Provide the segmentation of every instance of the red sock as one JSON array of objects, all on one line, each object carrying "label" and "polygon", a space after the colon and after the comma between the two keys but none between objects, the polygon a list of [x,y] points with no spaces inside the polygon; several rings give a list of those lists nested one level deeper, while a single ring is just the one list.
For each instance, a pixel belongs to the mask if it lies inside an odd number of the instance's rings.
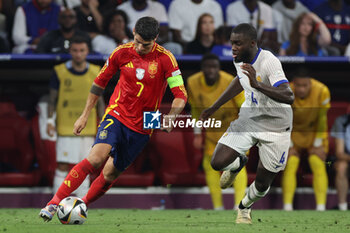
[{"label": "red sock", "polygon": [[63,182],[54,196],[49,202],[48,205],[50,204],[54,204],[58,205],[61,200],[68,196],[74,191],[78,188],[85,179],[88,174],[92,173],[95,169],[86,158],[79,163],[73,167]]},{"label": "red sock", "polygon": [[102,196],[112,187],[113,183],[114,182],[109,182],[105,180],[102,170],[100,174],[94,181],[93,181],[88,192],[82,199],[86,204],[87,205],[88,205]]}]

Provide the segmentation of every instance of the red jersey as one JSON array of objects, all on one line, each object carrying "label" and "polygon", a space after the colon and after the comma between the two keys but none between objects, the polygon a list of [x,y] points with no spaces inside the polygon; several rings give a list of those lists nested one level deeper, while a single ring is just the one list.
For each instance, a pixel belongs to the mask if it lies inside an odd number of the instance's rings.
[{"label": "red jersey", "polygon": [[110,99],[106,112],[116,118],[126,126],[131,129],[139,133],[146,134],[150,134],[152,130],[148,130],[143,129],[143,111],[156,111],[159,107],[167,86],[167,78],[173,77],[181,74],[175,57],[167,50],[155,43],[152,49],[148,54],[140,55],[135,51],[133,41],[116,48],[110,56],[94,81],[98,86],[106,87],[109,81],[116,72],[120,69],[120,77],[118,82]]}]

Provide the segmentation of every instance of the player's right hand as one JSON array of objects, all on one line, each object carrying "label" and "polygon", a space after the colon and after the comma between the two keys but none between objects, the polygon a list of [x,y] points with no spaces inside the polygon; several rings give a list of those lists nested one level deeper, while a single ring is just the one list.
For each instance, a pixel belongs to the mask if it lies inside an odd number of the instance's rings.
[{"label": "player's right hand", "polygon": [[200,116],[200,119],[204,121],[205,120],[209,118],[217,109],[212,107],[210,107],[204,110],[203,111]]},{"label": "player's right hand", "polygon": [[81,118],[80,116],[76,122],[75,121],[73,132],[75,135],[79,136],[81,132],[85,127],[87,123],[87,119],[86,119],[81,116]]},{"label": "player's right hand", "polygon": [[49,137],[53,137],[55,133],[56,129],[55,126],[49,123],[47,125],[47,133]]}]

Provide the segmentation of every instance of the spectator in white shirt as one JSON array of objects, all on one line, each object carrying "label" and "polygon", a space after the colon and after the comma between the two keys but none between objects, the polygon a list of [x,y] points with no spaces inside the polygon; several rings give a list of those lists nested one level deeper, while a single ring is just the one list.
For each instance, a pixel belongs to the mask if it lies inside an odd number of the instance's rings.
[{"label": "spectator in white shirt", "polygon": [[211,14],[214,18],[215,28],[217,28],[223,24],[223,15],[221,7],[219,3],[213,0],[175,0],[170,4],[169,13],[169,26],[173,34],[173,41],[180,43],[183,47],[189,42],[195,39],[197,24],[199,17],[205,13]]}]

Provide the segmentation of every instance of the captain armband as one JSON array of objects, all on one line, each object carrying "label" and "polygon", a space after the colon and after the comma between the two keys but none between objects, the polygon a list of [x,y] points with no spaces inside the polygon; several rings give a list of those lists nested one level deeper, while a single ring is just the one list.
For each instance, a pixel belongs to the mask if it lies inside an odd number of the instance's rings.
[{"label": "captain armband", "polygon": [[167,78],[167,81],[171,90],[173,88],[175,87],[179,87],[178,86],[184,85],[183,80],[181,75],[177,75],[172,77]]},{"label": "captain armband", "polygon": [[175,76],[167,78],[167,81],[172,92],[175,98],[180,98],[187,102],[187,94],[186,90],[184,86],[183,80],[181,75],[180,74]]},{"label": "captain armband", "polygon": [[91,93],[97,95],[97,96],[101,96],[104,90],[104,89],[98,86],[93,84],[90,90]]}]

